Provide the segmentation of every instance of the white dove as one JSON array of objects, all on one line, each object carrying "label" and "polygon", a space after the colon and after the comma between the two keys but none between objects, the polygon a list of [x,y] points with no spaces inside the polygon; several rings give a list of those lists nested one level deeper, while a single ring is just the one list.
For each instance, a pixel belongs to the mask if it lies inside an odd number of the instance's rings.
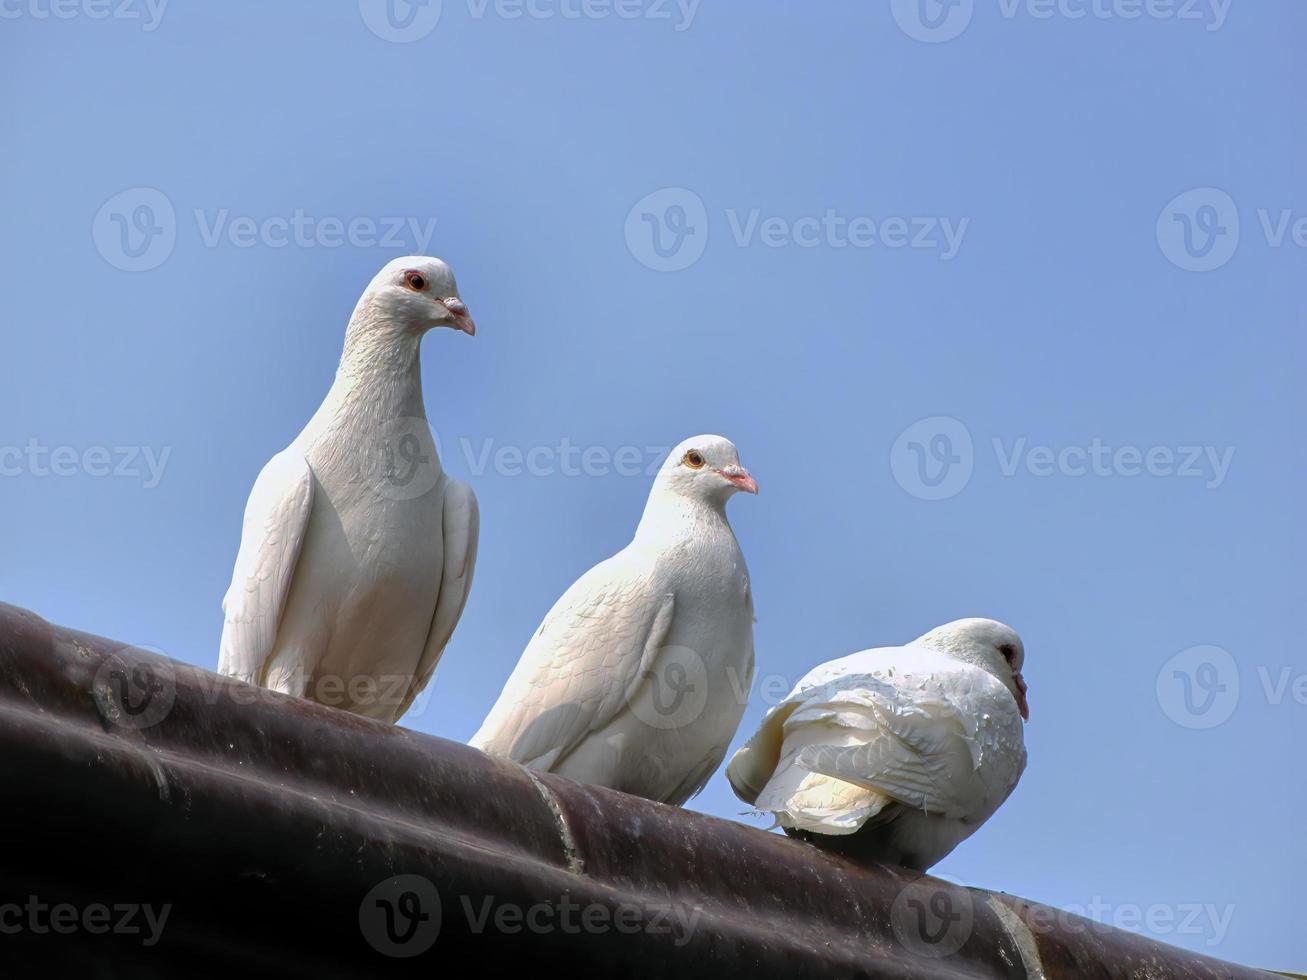
[{"label": "white dove", "polygon": [[1026,763],[1022,721],[1028,717],[1023,644],[1014,630],[994,620],[971,618],[945,624],[905,646],[869,649],[819,666],[803,678],[787,698],[769,711],[757,733],[732,757],[726,775],[737,795],[760,812],[770,812],[786,832],[852,856],[924,871],[943,858],[993,814],[1014,789]]},{"label": "white dove", "polygon": [[220,673],[392,723],[402,715],[429,680],[463,610],[473,576],[479,528],[478,508],[471,489],[443,473],[425,416],[418,351],[422,337],[432,327],[451,327],[473,336],[475,330],[448,266],[435,257],[409,256],[389,262],[368,285],[350,318],[336,378],[321,406],[295,440],[266,464],[250,493],[231,584],[223,602],[225,617],[219,660]]},{"label": "white dove", "polygon": [[504,690],[470,744],[535,769],[677,805],[698,792],[721,763],[742,715],[753,669],[753,608],[748,571],[724,507],[736,491],[757,492],[756,482],[740,464],[736,447],[722,436],[702,435],[681,442],[660,468],[632,543],[588,571],[561,596],[531,639]]}]

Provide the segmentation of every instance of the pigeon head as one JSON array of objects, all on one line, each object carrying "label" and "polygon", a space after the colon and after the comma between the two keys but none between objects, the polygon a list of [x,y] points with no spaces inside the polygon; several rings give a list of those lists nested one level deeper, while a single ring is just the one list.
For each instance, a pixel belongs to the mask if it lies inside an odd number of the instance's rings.
[{"label": "pigeon head", "polygon": [[392,260],[374,277],[361,298],[354,319],[364,318],[373,330],[405,334],[421,334],[434,327],[451,327],[470,335],[475,335],[475,325],[459,295],[453,273],[441,259],[424,256],[407,256]]},{"label": "pigeon head", "polygon": [[655,489],[660,489],[682,496],[716,503],[723,502],[738,491],[758,494],[758,487],[751,475],[740,465],[738,450],[728,439],[717,435],[701,435],[683,441],[671,453],[661,468],[655,482]]},{"label": "pigeon head", "polygon": [[984,669],[1003,682],[1012,694],[1023,718],[1028,720],[1027,686],[1022,674],[1024,663],[1024,646],[1020,637],[1013,629],[998,621],[982,618],[968,618],[954,621],[936,628],[918,639],[918,643]]}]

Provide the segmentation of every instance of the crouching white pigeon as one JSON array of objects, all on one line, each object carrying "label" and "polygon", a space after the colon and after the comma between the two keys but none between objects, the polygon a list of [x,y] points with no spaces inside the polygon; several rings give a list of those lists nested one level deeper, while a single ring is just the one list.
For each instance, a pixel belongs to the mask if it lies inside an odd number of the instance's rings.
[{"label": "crouching white pigeon", "polygon": [[339,369],[324,402],[290,446],[272,458],[258,476],[246,506],[241,542],[224,608],[219,671],[239,679],[392,723],[402,715],[429,680],[463,610],[472,579],[479,529],[477,503],[470,488],[444,474],[425,415],[418,352],[423,335],[432,327],[450,327],[472,336],[476,332],[449,268],[439,259],[417,256],[392,260],[375,276],[360,298],[348,324]]},{"label": "crouching white pigeon", "polygon": [[993,620],[974,618],[947,623],[905,646],[870,649],[819,666],[802,679],[789,697],[769,711],[757,733],[733,756],[726,774],[737,795],[760,812],[770,812],[786,832],[854,857],[924,871],[943,858],[993,814],[1014,789],[1026,763],[1022,724],[1028,718],[1023,645],[1015,631]]},{"label": "crouching white pigeon", "polygon": [[470,744],[535,769],[677,805],[698,792],[721,762],[742,716],[753,670],[753,606],[746,564],[724,510],[728,499],[739,490],[757,493],[756,483],[740,463],[735,445],[720,436],[702,435],[681,442],[660,468],[632,543],[617,554],[587,571],[556,603],[530,641],[502,694]]}]

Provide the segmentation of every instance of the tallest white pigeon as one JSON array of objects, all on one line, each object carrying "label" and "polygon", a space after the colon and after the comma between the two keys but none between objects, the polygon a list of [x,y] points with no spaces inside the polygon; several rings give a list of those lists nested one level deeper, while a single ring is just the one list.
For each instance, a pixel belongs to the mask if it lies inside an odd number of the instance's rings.
[{"label": "tallest white pigeon", "polygon": [[721,436],[703,435],[686,440],[673,450],[657,475],[633,541],[620,552],[589,570],[557,601],[531,639],[509,681],[471,744],[531,768],[677,805],[701,789],[722,760],[742,716],[753,670],[753,607],[747,568],[725,511],[726,501],[738,491],[757,493],[757,484],[740,464],[735,446]]},{"label": "tallest white pigeon", "polygon": [[249,495],[232,581],[223,603],[225,618],[219,661],[220,673],[393,724],[428,682],[462,612],[472,580],[480,521],[473,491],[443,472],[425,413],[419,363],[421,337],[432,327],[450,327],[472,336],[476,330],[447,265],[437,258],[409,256],[391,261],[370,281],[348,323],[339,369],[325,400],[296,439],[266,464]]}]

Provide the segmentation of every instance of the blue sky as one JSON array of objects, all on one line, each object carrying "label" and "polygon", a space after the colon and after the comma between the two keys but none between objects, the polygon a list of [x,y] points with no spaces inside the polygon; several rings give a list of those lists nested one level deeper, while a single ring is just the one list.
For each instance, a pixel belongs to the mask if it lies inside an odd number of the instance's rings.
[{"label": "blue sky", "polygon": [[[8,301],[0,439],[5,542],[0,597],[59,621],[213,667],[244,498],[262,463],[295,435],[330,385],[349,311],[368,278],[390,258],[422,249],[449,260],[480,329],[474,340],[441,330],[423,345],[425,395],[447,469],[475,487],[483,521],[474,593],[415,728],[462,741],[475,731],[540,617],[575,576],[629,541],[650,481],[611,466],[707,430],[732,437],[763,491],[729,507],[756,590],[758,675],[739,741],[766,710],[765,681],[785,687],[816,663],[972,614],[1004,619],[1026,638],[1030,768],[1007,806],[936,870],[967,882],[1073,908],[1224,959],[1285,968],[1305,962],[1297,908],[1303,873],[1301,749],[1307,705],[1303,641],[1303,272],[1307,242],[1303,131],[1289,113],[1307,80],[1300,54],[1307,9],[1289,0],[1013,0],[789,4],[452,0],[422,9],[347,2],[129,3],[118,11],[80,0],[52,15],[48,0],[6,0],[3,10],[0,284]],[[719,773],[692,806],[731,819],[743,810]]]}]

